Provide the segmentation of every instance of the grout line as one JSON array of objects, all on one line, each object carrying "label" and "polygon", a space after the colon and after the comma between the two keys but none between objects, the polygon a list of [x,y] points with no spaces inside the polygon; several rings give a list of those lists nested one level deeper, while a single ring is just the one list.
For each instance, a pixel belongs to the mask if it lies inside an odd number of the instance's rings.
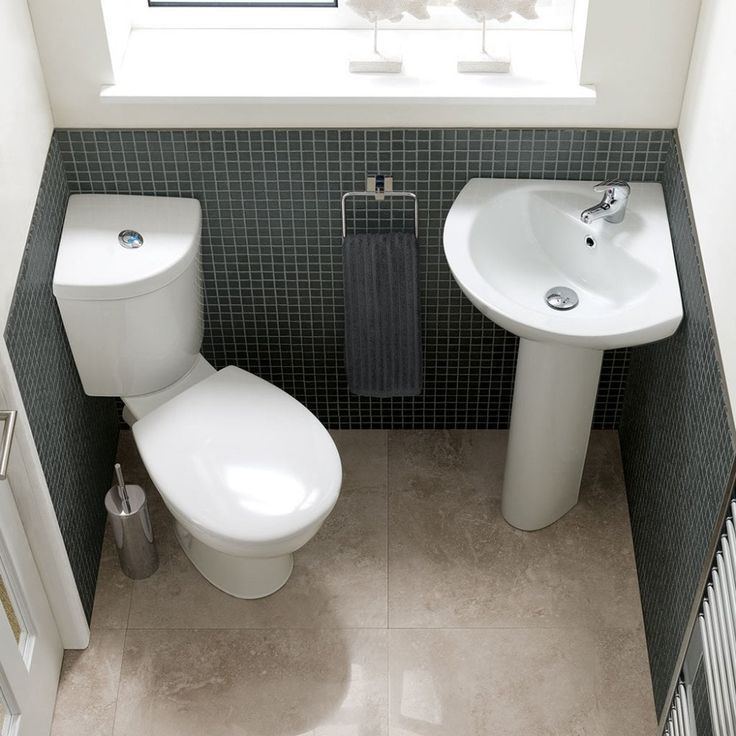
[{"label": "grout line", "polygon": [[391,702],[390,665],[391,642],[390,602],[390,484],[390,458],[391,430],[387,430],[385,443],[386,471],[386,630],[385,655],[386,659],[385,666],[386,710],[385,720],[387,730],[390,729]]},{"label": "grout line", "polygon": [[132,609],[132,601],[136,582],[134,580],[131,585],[130,589],[127,614],[125,618],[125,625],[124,629],[127,631],[130,625],[130,620]]},{"label": "grout line", "polygon": [[390,458],[390,440],[391,430],[387,430],[385,444],[386,470],[386,628],[390,630],[390,534],[390,470],[389,466]]},{"label": "grout line", "polygon": [[136,582],[132,581],[130,587],[128,598],[127,612],[125,618],[125,625],[123,629],[123,640],[120,663],[118,674],[118,682],[114,704],[112,722],[112,726],[110,736],[114,736],[116,729],[117,710],[118,706],[122,681],[122,673],[129,628],[133,595]]},{"label": "grout line", "polygon": [[[257,627],[183,627],[179,628],[165,627],[134,627],[125,632],[126,639],[128,632],[271,632],[356,632],[371,631],[375,632],[386,631],[456,631],[460,632],[523,631],[555,631],[605,633],[616,632],[643,633],[643,626],[603,626],[599,627],[582,625],[567,626],[559,625],[482,626],[439,625],[435,626],[407,625],[390,627],[378,626],[318,627],[299,627],[287,626],[269,627],[265,626]],[[105,631],[121,631],[111,629]]]},{"label": "grout line", "polygon": [[285,626],[265,626],[243,627],[199,627],[195,626],[181,627],[158,627],[132,627],[127,631],[134,632],[158,631],[177,632],[193,631],[202,632],[227,632],[266,631],[305,631],[324,632],[347,631],[383,631],[387,630],[385,626],[353,626],[333,627]]},{"label": "grout line", "polygon": [[[639,633],[644,631],[643,626],[600,626],[600,627],[581,625],[566,626],[560,625],[540,625],[500,626],[470,626],[448,625],[429,626],[411,625],[404,626],[393,626],[388,630],[395,631],[511,631],[587,631],[593,633],[622,632]],[[360,627],[354,630],[364,630]]]},{"label": "grout line", "polygon": [[128,633],[127,627],[124,631],[120,662],[118,673],[118,681],[114,705],[110,736],[114,736],[116,729],[117,711],[120,695],[120,691],[122,683],[122,672]]}]

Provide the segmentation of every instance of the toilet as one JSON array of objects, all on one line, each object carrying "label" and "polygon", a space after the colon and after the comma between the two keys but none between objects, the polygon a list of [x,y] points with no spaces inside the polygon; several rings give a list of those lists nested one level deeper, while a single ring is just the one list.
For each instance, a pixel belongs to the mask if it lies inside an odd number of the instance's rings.
[{"label": "toilet", "polygon": [[279,388],[246,371],[232,365],[217,371],[200,353],[203,331],[200,252],[201,207],[196,199],[121,195],[80,194],[70,196],[52,285],[84,391],[90,396],[120,396],[146,469],[175,521],[177,538],[192,563],[208,581],[233,596],[249,599],[265,597],[282,587],[291,575],[294,553],[315,535],[337,501],[343,476],[339,454],[327,430],[309,410]]}]

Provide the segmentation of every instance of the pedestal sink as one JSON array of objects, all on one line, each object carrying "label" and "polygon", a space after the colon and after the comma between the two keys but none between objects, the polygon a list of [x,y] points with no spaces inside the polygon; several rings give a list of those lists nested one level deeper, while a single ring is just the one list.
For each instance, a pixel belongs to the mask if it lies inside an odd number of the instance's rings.
[{"label": "pedestal sink", "polygon": [[471,179],[451,206],[444,229],[444,251],[455,279],[470,301],[488,318],[521,338],[515,383],[501,510],[508,523],[522,530],[535,530],[555,522],[577,503],[604,350],[652,342],[672,335],[682,320],[683,312],[663,193],[659,183],[632,184],[625,220],[615,225],[602,219],[587,225],[580,220],[580,212],[600,199],[593,191],[594,182],[482,179]]}]

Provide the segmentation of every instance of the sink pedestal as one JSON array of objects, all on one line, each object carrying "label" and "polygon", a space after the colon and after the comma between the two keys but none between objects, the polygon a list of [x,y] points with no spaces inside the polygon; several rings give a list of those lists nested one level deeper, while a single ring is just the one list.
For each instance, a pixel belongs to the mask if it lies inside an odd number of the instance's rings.
[{"label": "sink pedestal", "polygon": [[507,522],[517,528],[530,531],[548,526],[568,512],[577,502],[590,433],[603,354],[601,350],[538,342],[522,338],[520,342],[515,384],[502,499],[502,513]]}]

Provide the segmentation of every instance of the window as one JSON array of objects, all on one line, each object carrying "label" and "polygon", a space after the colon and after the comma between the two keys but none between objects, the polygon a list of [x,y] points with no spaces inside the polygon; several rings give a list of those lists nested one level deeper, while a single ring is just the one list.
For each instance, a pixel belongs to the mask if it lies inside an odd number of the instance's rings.
[{"label": "window", "polygon": [[[596,91],[589,83],[581,84],[580,60],[586,28],[587,4],[584,0],[536,0],[537,19],[528,20],[514,15],[509,23],[488,22],[490,52],[511,56],[511,74],[463,74],[459,62],[486,61],[481,55],[481,23],[465,14],[458,5],[472,6],[473,0],[428,0],[430,18],[419,20],[407,14],[399,23],[380,21],[378,59],[373,55],[373,25],[350,7],[347,0],[337,0],[337,5],[295,5],[245,6],[232,4],[254,0],[153,0],[149,2],[184,2],[178,5],[150,6],[148,0],[99,0],[116,11],[104,14],[114,70],[114,83],[105,83],[98,95],[107,102],[215,105],[219,124],[292,125],[295,105],[305,106],[304,125],[413,125],[426,123],[458,125],[470,120],[487,122],[497,113],[488,106],[525,104],[588,105],[596,100]],[[351,67],[366,61],[398,66],[401,74],[353,73]],[[121,9],[127,10],[125,23],[114,23]],[[211,120],[201,107],[196,114],[202,119]],[[239,105],[248,105],[246,119]],[[192,3],[219,3],[210,6]]]},{"label": "window", "polygon": [[[352,11],[345,0],[127,0],[132,6],[132,27],[137,28],[256,28],[329,29],[333,28],[364,29],[368,27],[368,22]],[[490,22],[488,29],[561,30],[569,31],[572,27],[575,0],[537,0],[536,10],[539,17],[534,20],[527,20],[514,14],[509,22],[503,23]],[[417,20],[407,13],[399,23],[381,22],[382,27],[393,29],[474,29],[479,25],[453,5],[453,0],[429,0],[429,20]]]},{"label": "window", "polygon": [[293,7],[329,7],[336,8],[338,4],[337,0],[148,0],[148,7],[282,7],[286,8]]}]

